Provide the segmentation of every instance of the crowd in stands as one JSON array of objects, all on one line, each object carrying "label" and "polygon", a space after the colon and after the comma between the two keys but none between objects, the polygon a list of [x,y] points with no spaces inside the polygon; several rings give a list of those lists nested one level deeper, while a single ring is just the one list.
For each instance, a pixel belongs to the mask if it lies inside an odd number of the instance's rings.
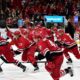
[{"label": "crowd in stands", "polygon": [[68,16],[77,15],[79,16],[80,14],[80,1],[78,0],[11,0],[14,2],[12,2],[8,5],[7,5],[6,9],[2,10],[4,9],[0,9],[0,27],[4,27],[5,26],[4,23],[6,23],[6,20],[10,21],[11,25],[12,23],[16,24],[18,19],[21,18],[27,21],[27,22],[32,21],[36,22],[35,21],[41,22],[39,21],[44,21],[44,17],[42,16],[47,15],[59,15],[66,16],[67,19],[70,17]]}]

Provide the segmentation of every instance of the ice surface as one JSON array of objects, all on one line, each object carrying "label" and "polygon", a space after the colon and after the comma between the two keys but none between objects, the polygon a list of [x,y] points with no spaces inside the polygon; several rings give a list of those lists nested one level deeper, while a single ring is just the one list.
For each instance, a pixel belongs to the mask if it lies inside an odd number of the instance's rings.
[{"label": "ice surface", "polygon": [[[0,74],[0,80],[53,80],[50,76],[48,72],[46,71],[44,67],[44,63],[38,63],[40,70],[39,71],[34,73],[33,70],[34,70],[33,66],[29,63],[22,63],[27,66],[27,71],[26,72],[22,72],[22,70],[14,65],[12,64],[8,64],[4,63],[2,66],[2,67],[4,71],[1,73]],[[74,62],[73,61],[73,65],[70,65],[66,64],[66,60],[64,57],[64,63],[63,61],[62,69],[67,68],[65,67],[71,66],[73,68],[74,72],[74,76],[72,77],[71,78],[69,74],[68,74],[61,78],[60,80],[80,80],[80,61],[75,58],[71,53],[70,55],[72,58]],[[16,56],[17,59],[21,58],[19,57],[21,56]],[[0,62],[2,62],[1,60]]]}]

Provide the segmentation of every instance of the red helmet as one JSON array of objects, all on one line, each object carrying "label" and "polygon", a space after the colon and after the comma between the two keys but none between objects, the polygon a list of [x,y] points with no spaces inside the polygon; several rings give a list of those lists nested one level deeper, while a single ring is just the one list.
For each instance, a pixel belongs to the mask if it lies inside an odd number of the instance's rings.
[{"label": "red helmet", "polygon": [[20,35],[20,32],[19,31],[15,31],[14,34],[15,35]]},{"label": "red helmet", "polygon": [[25,35],[29,32],[26,31],[28,30],[26,29],[27,30],[23,29],[21,30],[21,34]]},{"label": "red helmet", "polygon": [[57,31],[58,30],[56,26],[55,28],[54,26],[53,31]]},{"label": "red helmet", "polygon": [[24,30],[22,34],[25,35],[28,33],[26,30],[25,31]]},{"label": "red helmet", "polygon": [[61,30],[60,28],[59,33],[65,33],[65,32],[62,28]]},{"label": "red helmet", "polygon": [[36,39],[41,38],[42,38],[40,34],[39,33],[35,33],[34,36],[34,38],[38,38]]}]

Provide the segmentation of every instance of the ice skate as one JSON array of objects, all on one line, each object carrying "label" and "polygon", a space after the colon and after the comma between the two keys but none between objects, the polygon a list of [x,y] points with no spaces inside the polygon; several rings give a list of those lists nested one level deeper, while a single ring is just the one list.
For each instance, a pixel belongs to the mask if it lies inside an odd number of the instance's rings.
[{"label": "ice skate", "polygon": [[34,72],[38,72],[39,71],[39,67],[35,67]]},{"label": "ice skate", "polygon": [[26,66],[25,66],[20,63],[19,62],[18,67],[19,67],[23,69],[23,72],[27,71],[26,70]]},{"label": "ice skate", "polygon": [[72,78],[73,76],[73,71],[71,67],[68,67],[69,73]]}]

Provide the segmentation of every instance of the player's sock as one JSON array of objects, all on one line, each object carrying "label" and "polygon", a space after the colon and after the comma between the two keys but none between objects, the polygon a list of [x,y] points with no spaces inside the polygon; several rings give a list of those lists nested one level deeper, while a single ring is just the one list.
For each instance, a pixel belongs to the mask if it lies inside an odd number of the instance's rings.
[{"label": "player's sock", "polygon": [[26,70],[26,66],[25,66],[20,63],[18,63],[18,67],[22,68],[23,70],[24,73]]}]

